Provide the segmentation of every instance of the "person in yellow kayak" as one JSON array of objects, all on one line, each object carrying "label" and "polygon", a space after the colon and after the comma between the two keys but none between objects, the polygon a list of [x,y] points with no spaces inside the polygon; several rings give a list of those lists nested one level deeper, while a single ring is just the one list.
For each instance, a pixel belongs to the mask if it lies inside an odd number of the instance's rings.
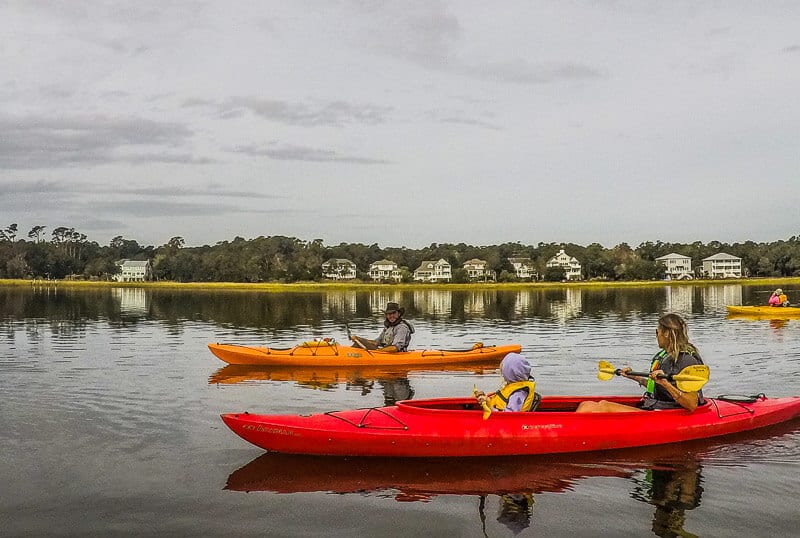
[{"label": "person in yellow kayak", "polygon": [[652,358],[648,377],[627,374],[632,371],[629,367],[621,369],[620,374],[647,388],[638,405],[634,407],[606,400],[581,402],[575,412],[633,412],[666,409],[683,408],[691,412],[704,402],[701,390],[693,392],[685,392],[679,389],[676,384],[665,377],[677,374],[688,366],[704,364],[695,346],[689,342],[686,322],[678,314],[671,313],[663,316],[659,319],[656,331],[657,342],[660,349]]},{"label": "person in yellow kayak", "polygon": [[774,291],[769,299],[768,304],[771,306],[789,306],[788,297],[784,294],[782,289],[779,288]]},{"label": "person in yellow kayak", "polygon": [[388,302],[384,313],[385,317],[383,329],[376,339],[372,340],[353,335],[350,338],[356,346],[368,350],[379,350],[387,352],[402,352],[407,351],[409,346],[414,329],[412,325],[402,317],[405,311],[405,309],[395,302]]},{"label": "person in yellow kayak", "polygon": [[535,391],[535,380],[531,373],[531,366],[524,355],[516,353],[508,353],[501,362],[500,368],[504,383],[503,387],[496,392],[487,394],[481,391],[475,391],[475,397],[480,405],[487,403],[491,411],[529,411],[533,409],[537,399]]}]

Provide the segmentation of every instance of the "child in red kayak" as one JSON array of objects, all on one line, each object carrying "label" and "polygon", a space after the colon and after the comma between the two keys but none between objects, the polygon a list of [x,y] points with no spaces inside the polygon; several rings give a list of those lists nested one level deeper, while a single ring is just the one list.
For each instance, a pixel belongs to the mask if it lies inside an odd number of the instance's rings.
[{"label": "child in red kayak", "polygon": [[523,355],[516,353],[509,353],[501,362],[500,369],[505,385],[495,393],[486,394],[481,391],[476,391],[475,395],[480,405],[486,402],[493,411],[531,411],[537,399],[535,391],[535,380],[531,373],[531,366]]}]

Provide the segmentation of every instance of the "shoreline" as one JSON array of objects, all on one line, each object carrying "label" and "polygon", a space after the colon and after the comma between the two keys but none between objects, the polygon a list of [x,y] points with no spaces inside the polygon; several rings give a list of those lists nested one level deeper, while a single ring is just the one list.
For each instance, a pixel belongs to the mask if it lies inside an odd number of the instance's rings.
[{"label": "shoreline", "polygon": [[709,279],[684,281],[603,281],[547,282],[472,283],[444,283],[440,284],[420,283],[401,283],[395,284],[360,282],[347,282],[247,283],[225,282],[190,282],[186,283],[169,281],[145,282],[90,281],[76,280],[54,280],[0,279],[0,287],[59,287],[79,289],[128,288],[217,291],[297,292],[324,291],[421,290],[477,291],[484,290],[566,289],[590,289],[605,288],[683,286],[736,284],[745,285],[771,285],[784,286],[788,284],[800,284],[800,277],[775,277],[771,278]]}]

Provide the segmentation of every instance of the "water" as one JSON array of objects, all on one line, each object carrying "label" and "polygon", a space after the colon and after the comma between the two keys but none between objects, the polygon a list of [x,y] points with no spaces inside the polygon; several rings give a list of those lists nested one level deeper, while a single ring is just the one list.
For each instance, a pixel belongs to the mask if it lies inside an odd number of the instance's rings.
[{"label": "water", "polygon": [[577,456],[454,460],[370,460],[269,455],[239,439],[220,422],[219,413],[245,411],[301,413],[380,405],[405,397],[421,398],[470,394],[473,384],[490,391],[500,384],[496,367],[486,365],[447,371],[228,368],[206,350],[208,341],[288,346],[315,336],[345,340],[346,325],[356,334],[375,336],[385,302],[400,301],[416,329],[413,347],[465,347],[474,343],[518,342],[533,363],[539,391],[546,394],[635,394],[636,385],[625,380],[597,381],[597,360],[645,369],[655,346],[654,328],[659,315],[671,310],[687,318],[691,338],[713,370],[705,394],[765,392],[769,396],[800,395],[800,321],[726,319],[724,304],[763,303],[766,288],[720,285],[636,289],[456,292],[434,290],[276,294],[240,292],[192,292],[125,289],[87,291],[56,288],[0,288],[0,447],[0,513],[4,535],[85,536],[89,535],[300,536],[360,535],[367,536],[654,536],[795,536],[798,517],[795,499],[800,490],[800,422],[719,441]]}]

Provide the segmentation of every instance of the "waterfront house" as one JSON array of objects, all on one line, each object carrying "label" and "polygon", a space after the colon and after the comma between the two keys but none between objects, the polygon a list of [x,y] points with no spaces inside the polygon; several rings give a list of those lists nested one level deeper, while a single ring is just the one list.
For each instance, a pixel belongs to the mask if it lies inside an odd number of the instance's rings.
[{"label": "waterfront house", "polygon": [[116,262],[121,270],[113,277],[119,282],[138,282],[149,281],[153,279],[153,274],[152,267],[149,260],[140,261],[124,259]]},{"label": "waterfront house", "polygon": [[422,261],[419,267],[414,271],[413,278],[415,281],[428,282],[450,282],[452,275],[451,265],[444,259],[437,260],[426,260]]},{"label": "waterfront house", "polygon": [[328,260],[321,265],[322,271],[322,277],[335,280],[351,280],[356,278],[356,272],[357,268],[355,263],[347,259],[332,258]]},{"label": "waterfront house", "polygon": [[383,259],[374,262],[370,265],[368,273],[372,280],[381,281],[392,281],[399,282],[402,278],[398,265],[398,264],[390,260]]},{"label": "waterfront house", "polygon": [[665,275],[667,279],[678,280],[687,279],[691,279],[692,277],[691,257],[686,256],[675,253],[671,253],[666,255],[658,257],[654,260],[663,264],[666,269]]},{"label": "waterfront house", "polygon": [[553,257],[546,262],[546,267],[562,267],[565,272],[565,276],[566,280],[580,280],[582,277],[582,267],[579,261],[575,258],[565,253],[564,249],[562,249]]},{"label": "waterfront house", "polygon": [[741,258],[725,253],[719,253],[702,259],[703,269],[703,273],[706,278],[742,278]]}]

